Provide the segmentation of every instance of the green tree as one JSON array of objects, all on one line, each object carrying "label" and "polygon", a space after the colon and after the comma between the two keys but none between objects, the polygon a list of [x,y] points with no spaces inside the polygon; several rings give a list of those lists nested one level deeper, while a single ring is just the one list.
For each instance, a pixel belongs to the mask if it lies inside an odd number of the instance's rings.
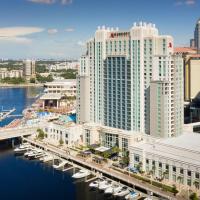
[{"label": "green tree", "polygon": [[43,130],[41,129],[37,129],[38,135],[37,137],[39,137],[37,138],[43,140],[45,136],[45,134]]},{"label": "green tree", "polygon": [[30,81],[30,83],[35,83],[35,78],[31,78]]},{"label": "green tree", "polygon": [[13,84],[21,84],[25,83],[25,79],[21,77],[17,78],[10,78],[8,77],[1,80],[2,83]]},{"label": "green tree", "polygon": [[65,144],[64,143],[63,139],[61,138],[60,137],[59,144],[61,145]]},{"label": "green tree", "polygon": [[61,77],[63,77],[65,79],[76,79],[76,76],[78,72],[77,70],[69,69],[67,70],[66,71],[66,72],[61,73]]},{"label": "green tree", "polygon": [[172,192],[175,196],[178,192],[178,191],[176,187],[176,185],[173,185],[172,190]]},{"label": "green tree", "polygon": [[49,76],[45,77],[41,76],[40,74],[36,74],[36,78],[38,82],[43,83],[48,82],[52,82],[53,80],[53,78],[51,74]]},{"label": "green tree", "polygon": [[189,198],[191,199],[189,200],[199,200],[198,195],[197,197],[197,193],[192,193]]}]

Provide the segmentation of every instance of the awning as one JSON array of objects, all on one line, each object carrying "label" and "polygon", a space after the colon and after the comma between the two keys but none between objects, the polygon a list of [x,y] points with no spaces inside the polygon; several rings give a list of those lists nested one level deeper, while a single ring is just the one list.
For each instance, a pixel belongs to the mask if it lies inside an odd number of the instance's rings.
[{"label": "awning", "polygon": [[42,100],[60,100],[62,97],[62,95],[58,93],[51,93],[53,94],[48,93],[46,94],[45,94],[39,98]]}]

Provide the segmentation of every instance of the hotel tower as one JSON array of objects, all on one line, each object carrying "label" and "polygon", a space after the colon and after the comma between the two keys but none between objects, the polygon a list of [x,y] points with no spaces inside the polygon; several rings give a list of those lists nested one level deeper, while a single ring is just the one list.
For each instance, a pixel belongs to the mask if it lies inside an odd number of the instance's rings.
[{"label": "hotel tower", "polygon": [[[98,138],[91,140],[91,131],[96,126],[101,135],[104,134],[103,139],[100,135],[100,140],[107,144],[111,141],[117,142],[121,136],[116,136],[118,131],[126,140],[126,135],[132,135],[135,133],[140,133],[164,138],[177,136],[182,133],[183,117],[183,62],[181,56],[173,53],[173,37],[166,35],[159,35],[158,30],[154,24],[140,22],[139,24],[134,23],[130,30],[126,31],[115,28],[98,27],[93,38],[88,41],[86,54],[80,58],[80,70],[77,79],[77,123],[84,124],[86,133],[85,138],[85,142],[90,143],[95,142]],[[114,139],[112,134],[115,135]]]}]

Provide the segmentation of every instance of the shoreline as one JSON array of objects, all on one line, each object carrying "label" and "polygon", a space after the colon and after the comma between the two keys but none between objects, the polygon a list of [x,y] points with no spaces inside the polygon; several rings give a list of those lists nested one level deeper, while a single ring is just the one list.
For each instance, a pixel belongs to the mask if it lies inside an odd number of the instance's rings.
[{"label": "shoreline", "polygon": [[0,88],[18,88],[33,87],[43,87],[44,84],[0,84]]}]

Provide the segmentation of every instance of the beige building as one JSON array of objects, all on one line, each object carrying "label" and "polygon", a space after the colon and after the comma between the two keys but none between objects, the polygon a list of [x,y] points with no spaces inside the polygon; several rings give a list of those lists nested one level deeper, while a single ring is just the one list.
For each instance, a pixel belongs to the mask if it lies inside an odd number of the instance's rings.
[{"label": "beige building", "polygon": [[196,97],[199,94],[200,90],[200,54],[196,54],[194,55],[190,55],[186,56],[185,60],[184,73],[185,84],[184,85],[185,97],[184,95],[185,101],[190,101]]},{"label": "beige building", "polygon": [[23,71],[24,69],[23,73],[24,71],[24,76],[27,81],[30,81],[31,78],[35,78],[36,74],[35,69],[35,61],[33,60],[26,60],[22,63],[24,64],[24,68]]},{"label": "beige building", "polygon": [[43,100],[43,108],[55,108],[66,107],[68,102],[71,101],[73,101],[72,102],[76,100],[76,80],[71,79],[69,80],[63,80],[51,82],[45,84],[45,94],[39,99]]},{"label": "beige building", "polygon": [[11,78],[18,78],[23,77],[23,71],[21,70],[13,70],[9,71],[5,68],[1,68],[3,69],[0,69],[0,79]]}]

